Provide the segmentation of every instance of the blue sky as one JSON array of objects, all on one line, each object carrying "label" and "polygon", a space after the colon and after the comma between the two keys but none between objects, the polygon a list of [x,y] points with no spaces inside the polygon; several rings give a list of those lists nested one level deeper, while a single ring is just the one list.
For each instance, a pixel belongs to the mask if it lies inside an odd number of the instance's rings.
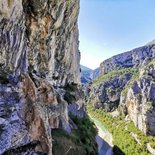
[{"label": "blue sky", "polygon": [[155,39],[155,0],[80,0],[80,8],[79,23],[78,21],[79,26],[79,30],[80,36],[79,34],[81,57],[81,64],[94,69],[99,66],[102,61],[112,56],[132,49],[143,45]]}]

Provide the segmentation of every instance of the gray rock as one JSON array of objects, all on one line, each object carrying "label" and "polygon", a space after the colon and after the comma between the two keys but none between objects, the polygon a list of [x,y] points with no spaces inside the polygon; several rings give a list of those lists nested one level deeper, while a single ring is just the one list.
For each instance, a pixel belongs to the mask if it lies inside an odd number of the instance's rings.
[{"label": "gray rock", "polygon": [[131,51],[127,52],[111,57],[111,58],[104,61],[100,64],[100,75],[105,74],[117,68],[121,68],[125,67],[123,68],[134,67],[140,67],[143,63],[145,59],[151,57],[153,58],[155,54],[155,49],[154,51],[155,44],[151,44],[149,45],[134,49]]},{"label": "gray rock", "polygon": [[33,0],[1,0],[0,3],[0,121],[0,154],[18,154],[22,155],[37,154],[37,152],[52,155],[52,140],[51,129],[56,128],[61,128],[70,132],[70,127],[68,113],[68,103],[63,98],[63,93],[59,89],[67,85],[73,84],[80,85],[80,54],[78,47],[79,42],[78,39],[78,30],[77,21],[79,10],[79,0],[71,1],[66,1],[60,0],[56,1],[52,0],[41,0],[37,1]]}]

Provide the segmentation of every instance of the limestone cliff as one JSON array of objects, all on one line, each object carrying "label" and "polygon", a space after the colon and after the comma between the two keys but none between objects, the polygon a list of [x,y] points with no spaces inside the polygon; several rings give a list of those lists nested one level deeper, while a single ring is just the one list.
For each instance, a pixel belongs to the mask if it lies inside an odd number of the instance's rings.
[{"label": "limestone cliff", "polygon": [[89,97],[88,102],[90,102],[97,108],[103,107],[105,110],[109,112],[113,111],[117,109],[123,114],[127,116],[131,120],[132,120],[137,127],[146,134],[155,135],[155,120],[154,122],[155,114],[155,98],[154,100],[155,92],[154,90],[155,86],[155,65],[154,61],[155,55],[155,44],[151,44],[135,49],[134,50],[117,55],[101,63],[100,68],[100,77],[93,81],[93,83],[89,89]]},{"label": "limestone cliff", "polygon": [[139,76],[136,78],[128,89],[127,94],[123,94],[122,92],[120,108],[125,105],[127,111],[125,112],[129,115],[128,116],[140,130],[147,134],[151,135],[155,135],[155,90],[155,67],[154,58],[152,61],[145,66],[142,67],[139,72]]},{"label": "limestone cliff", "polygon": [[21,74],[23,72],[30,70],[33,72],[37,72],[40,76],[46,77],[50,81],[64,85],[68,82],[72,83],[79,83],[80,69],[79,60],[80,62],[80,54],[78,50],[78,33],[77,20],[79,9],[79,0],[74,1],[70,0],[69,1],[61,0],[56,1],[54,0],[41,0],[37,1],[33,0],[2,0],[0,3],[0,35],[1,39],[0,44],[0,63],[3,68],[8,68],[12,71],[17,75]]},{"label": "limestone cliff", "polygon": [[69,132],[70,132],[70,127],[68,115],[68,103],[64,100],[65,88],[68,85],[78,85],[80,82],[80,67],[79,63],[80,59],[80,54],[78,48],[78,34],[77,19],[79,11],[79,0],[16,0],[1,0],[0,3],[0,154],[18,155],[25,154],[36,154],[43,153],[52,155],[52,141],[51,128],[62,128]]}]

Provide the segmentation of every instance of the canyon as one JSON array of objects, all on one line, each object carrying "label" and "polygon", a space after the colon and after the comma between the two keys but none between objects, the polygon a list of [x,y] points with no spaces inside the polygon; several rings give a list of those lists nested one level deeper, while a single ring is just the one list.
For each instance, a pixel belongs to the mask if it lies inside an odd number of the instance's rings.
[{"label": "canyon", "polygon": [[95,79],[90,89],[90,97],[89,99],[97,109],[101,107],[109,112],[117,109],[124,115],[131,119],[138,128],[146,134],[155,135],[155,123],[153,118],[155,117],[154,100],[155,93],[154,88],[154,70],[155,44],[151,44],[149,45],[134,49],[134,50],[117,55],[113,57],[102,62],[100,66],[100,71],[99,78]]},{"label": "canyon", "polygon": [[[135,49],[112,57],[102,62],[99,68],[92,70],[80,65],[79,37],[78,24],[78,18],[80,7],[80,0],[75,0],[1,0],[0,3],[0,155],[76,155],[97,155],[106,150],[98,150],[96,141],[100,141],[96,135],[100,136],[101,140],[106,139],[103,135],[102,129],[91,118],[91,112],[96,117],[95,112],[104,114],[99,122],[102,123],[102,118],[105,121],[112,118],[111,113],[113,116],[114,121],[116,116],[120,116],[119,121],[125,122],[127,129],[129,122],[133,122],[135,127],[141,130],[145,135],[149,135],[152,139],[155,134],[155,45],[155,41],[143,46]],[[109,130],[110,143],[103,149],[110,150],[109,154],[113,154],[112,147],[113,134]],[[153,146],[147,142],[147,147],[150,152],[154,152]],[[136,137],[135,133],[131,133],[130,137]],[[93,109],[91,111],[89,105]],[[99,148],[103,148],[98,144]],[[107,143],[102,143],[103,146]],[[97,128],[99,129],[97,134]]]}]

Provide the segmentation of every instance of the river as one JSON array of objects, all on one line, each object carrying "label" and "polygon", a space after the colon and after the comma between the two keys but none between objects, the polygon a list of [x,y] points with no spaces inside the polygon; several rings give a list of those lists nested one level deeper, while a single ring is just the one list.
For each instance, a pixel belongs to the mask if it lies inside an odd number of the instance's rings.
[{"label": "river", "polygon": [[113,148],[112,140],[113,142],[112,134],[108,132],[104,126],[97,120],[89,115],[89,116],[91,119],[95,124],[98,130],[98,133],[96,137],[96,141],[98,145],[98,155],[113,155],[113,153],[112,146]]}]

